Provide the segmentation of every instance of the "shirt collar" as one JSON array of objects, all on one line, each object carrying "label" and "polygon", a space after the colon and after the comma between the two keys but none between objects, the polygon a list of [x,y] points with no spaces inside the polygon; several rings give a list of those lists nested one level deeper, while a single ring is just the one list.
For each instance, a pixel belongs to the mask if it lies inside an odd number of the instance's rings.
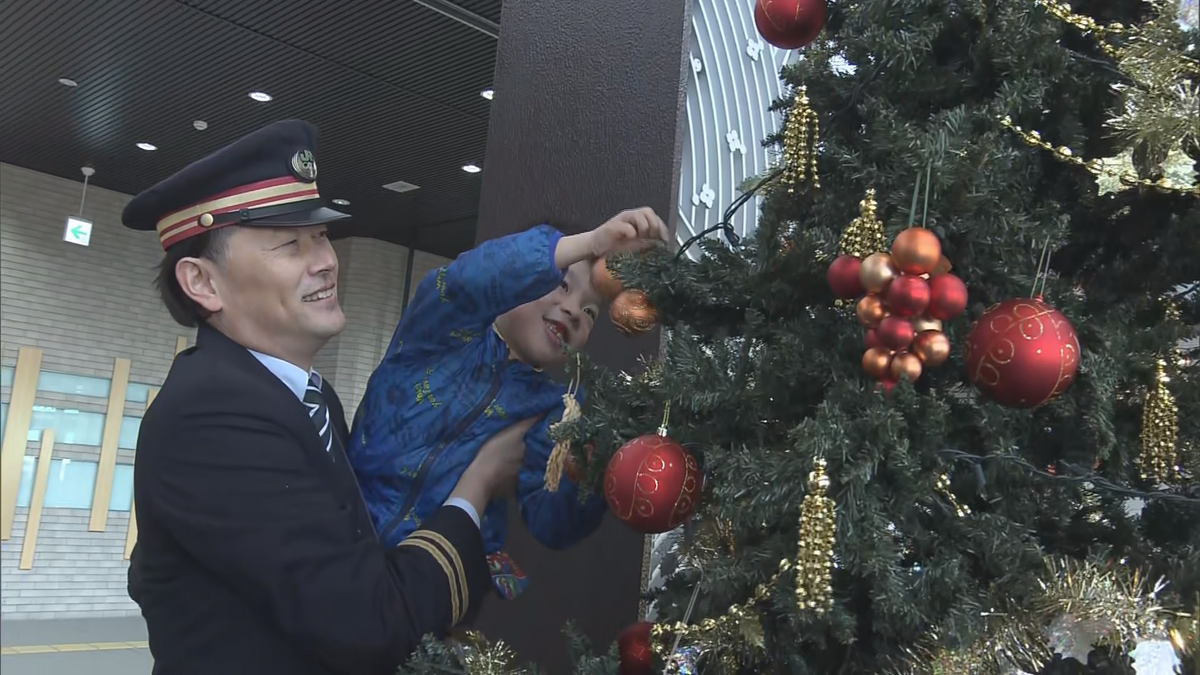
[{"label": "shirt collar", "polygon": [[303,400],[304,393],[311,379],[319,388],[322,384],[322,377],[315,371],[307,371],[291,363],[270,355],[265,354],[252,350],[247,350],[290,389],[298,399]]}]

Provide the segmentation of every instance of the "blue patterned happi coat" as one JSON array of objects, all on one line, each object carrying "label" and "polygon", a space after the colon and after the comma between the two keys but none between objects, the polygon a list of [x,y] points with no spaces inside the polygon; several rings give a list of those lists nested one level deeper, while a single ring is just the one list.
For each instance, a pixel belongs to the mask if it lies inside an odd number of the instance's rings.
[{"label": "blue patterned happi coat", "polygon": [[[558,550],[575,544],[597,528],[606,509],[602,496],[592,495],[581,504],[577,485],[564,477],[556,493],[543,489],[544,472],[553,446],[547,428],[562,417],[565,386],[515,359],[491,325],[500,314],[552,292],[563,281],[564,271],[554,267],[554,251],[562,233],[546,225],[484,243],[428,274],[419,285],[379,365],[370,378],[351,431],[348,453],[382,543],[394,547],[445,502],[482,443],[504,427],[530,417],[542,416],[525,435],[526,453],[517,491],[520,510],[531,533],[544,545]],[[506,538],[506,502],[496,499],[480,516],[485,552],[499,552]]]}]

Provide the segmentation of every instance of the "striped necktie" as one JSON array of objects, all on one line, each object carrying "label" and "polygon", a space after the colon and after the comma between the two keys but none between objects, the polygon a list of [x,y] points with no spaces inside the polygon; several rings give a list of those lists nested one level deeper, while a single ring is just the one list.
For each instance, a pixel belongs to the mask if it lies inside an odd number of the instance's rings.
[{"label": "striped necktie", "polygon": [[303,401],[307,408],[310,416],[316,427],[327,452],[331,451],[332,446],[333,432],[328,407],[325,402],[316,375],[310,377],[304,396]]}]

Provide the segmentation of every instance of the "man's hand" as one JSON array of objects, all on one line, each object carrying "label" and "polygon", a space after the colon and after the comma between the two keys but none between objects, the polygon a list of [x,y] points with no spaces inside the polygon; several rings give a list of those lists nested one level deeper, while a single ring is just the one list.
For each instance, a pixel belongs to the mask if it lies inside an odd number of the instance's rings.
[{"label": "man's hand", "polygon": [[466,499],[481,515],[492,498],[510,495],[514,491],[525,450],[524,435],[538,418],[532,417],[513,424],[494,435],[483,444],[459,481],[451,496]]},{"label": "man's hand", "polygon": [[667,227],[659,216],[648,206],[621,212],[590,232],[591,254],[593,258],[599,258],[615,252],[644,251],[660,243],[669,242],[669,236]]}]

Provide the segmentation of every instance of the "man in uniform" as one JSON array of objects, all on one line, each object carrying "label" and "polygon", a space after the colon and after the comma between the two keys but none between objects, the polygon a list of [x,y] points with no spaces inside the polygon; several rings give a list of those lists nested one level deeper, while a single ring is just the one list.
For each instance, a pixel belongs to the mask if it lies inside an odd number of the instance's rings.
[{"label": "man in uniform", "polygon": [[166,254],[157,281],[164,302],[177,323],[198,328],[196,346],[179,354],[140,428],[135,471],[135,500],[140,533],[129,572],[129,591],[147,622],[155,674],[393,673],[425,633],[445,633],[468,613],[490,584],[477,519],[492,496],[515,482],[525,424],[508,429],[487,442],[445,506],[395,549],[385,551],[376,537],[343,448],[347,431],[342,407],[331,386],[312,369],[317,350],[342,330],[345,320],[337,300],[337,260],[325,227],[349,216],[326,207],[317,190],[316,130],[300,120],[274,123],[190,165],[131,200],[124,212],[123,224],[137,230],[156,230]]}]

